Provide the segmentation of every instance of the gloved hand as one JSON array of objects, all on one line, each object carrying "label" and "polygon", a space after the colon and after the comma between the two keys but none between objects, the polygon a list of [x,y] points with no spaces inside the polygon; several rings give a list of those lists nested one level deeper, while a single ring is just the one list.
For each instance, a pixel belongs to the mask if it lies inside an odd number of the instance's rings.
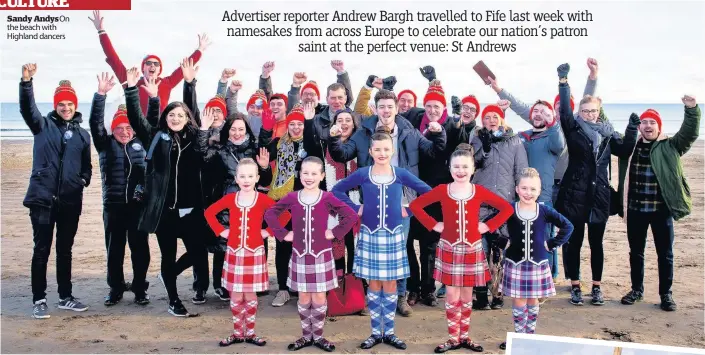
[{"label": "gloved hand", "polygon": [[262,112],[262,128],[266,131],[272,131],[273,128],[275,124],[275,119],[274,119],[272,111],[268,109],[267,109]]},{"label": "gloved hand", "polygon": [[374,75],[369,75],[365,85],[370,88],[372,88],[374,87],[373,84],[374,81],[377,77]]},{"label": "gloved hand", "polygon": [[435,79],[436,79],[436,75],[434,67],[430,66],[425,66],[419,69],[421,73],[429,82]]},{"label": "gloved hand", "polygon": [[456,96],[452,96],[451,101],[452,109],[452,113],[455,115],[460,115],[461,113],[461,103],[460,99]]},{"label": "gloved hand", "polygon": [[478,137],[482,143],[483,152],[488,154],[491,150],[491,135],[490,131],[485,128],[482,128],[478,133]]},{"label": "gloved hand", "polygon": [[629,120],[629,124],[633,126],[637,126],[640,125],[641,121],[640,117],[635,113],[632,113],[630,116]]},{"label": "gloved hand", "polygon": [[383,79],[383,89],[390,91],[393,91],[394,87],[397,82],[397,80],[395,76],[390,76],[388,77]]},{"label": "gloved hand", "polygon": [[566,78],[567,78],[568,74],[570,70],[570,67],[568,63],[564,63],[564,64],[559,65],[557,69],[559,79]]}]

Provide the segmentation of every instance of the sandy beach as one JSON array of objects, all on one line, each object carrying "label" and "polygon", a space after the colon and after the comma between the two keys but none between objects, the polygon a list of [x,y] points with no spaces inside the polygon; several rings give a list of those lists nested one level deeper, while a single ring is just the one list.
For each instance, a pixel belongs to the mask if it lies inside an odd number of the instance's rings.
[{"label": "sandy beach", "polygon": [[[36,320],[31,317],[30,263],[32,254],[32,231],[27,209],[22,205],[31,169],[32,141],[2,141],[1,146],[1,226],[2,292],[1,319],[3,326],[1,347],[4,353],[18,353],[284,353],[289,343],[301,335],[295,299],[279,309],[269,306],[274,294],[260,298],[256,331],[270,342],[262,348],[251,345],[236,345],[221,349],[216,343],[231,332],[232,322],[228,303],[218,300],[209,288],[207,304],[197,306],[190,303],[192,275],[190,269],[177,280],[180,295],[189,311],[201,313],[199,318],[174,318],[167,313],[166,293],[156,277],[159,271],[160,255],[155,236],[150,236],[151,260],[148,278],[152,303],[144,307],[132,303],[133,294],[127,292],[121,304],[108,308],[102,305],[108,289],[105,278],[106,258],[103,228],[100,177],[97,153],[93,152],[93,179],[84,196],[84,206],[73,250],[73,294],[91,307],[88,311],[80,313],[56,309],[58,298],[56,287],[54,249],[48,263],[48,300],[51,316],[49,320]],[[693,196],[693,210],[690,216],[675,223],[675,276],[673,292],[679,311],[669,313],[659,310],[657,259],[651,235],[647,243],[646,257],[645,300],[633,306],[620,305],[619,300],[630,288],[627,239],[625,226],[617,216],[610,219],[605,237],[605,263],[603,281],[606,305],[576,307],[569,303],[568,284],[561,278],[557,287],[558,295],[541,307],[537,333],[542,334],[679,346],[705,348],[703,288],[704,143],[701,139],[682,160]],[[438,308],[416,305],[410,318],[397,316],[396,333],[409,344],[406,353],[429,353],[448,336],[442,299]],[[359,350],[358,345],[370,334],[369,317],[347,316],[328,321],[325,330],[326,337],[337,345],[337,353],[403,353],[385,345],[379,345],[370,351]],[[497,346],[512,327],[510,299],[502,310],[473,312],[471,330],[472,339],[484,346],[486,353],[501,353]],[[590,280],[589,245],[585,240],[581,263],[583,280]],[[270,289],[276,289],[273,253],[270,253]],[[131,279],[128,248],[125,271],[127,281]],[[323,350],[308,348],[304,352],[317,353]]]}]

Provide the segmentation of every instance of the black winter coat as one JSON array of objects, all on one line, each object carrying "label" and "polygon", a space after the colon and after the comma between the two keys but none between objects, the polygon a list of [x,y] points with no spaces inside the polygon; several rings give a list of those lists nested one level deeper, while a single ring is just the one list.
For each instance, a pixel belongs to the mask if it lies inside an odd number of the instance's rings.
[{"label": "black winter coat", "polygon": [[103,203],[107,205],[114,204],[126,204],[133,200],[135,188],[138,184],[143,185],[146,168],[145,158],[146,154],[146,149],[140,140],[136,136],[126,144],[119,143],[112,134],[108,134],[104,124],[104,113],[106,96],[96,93],[93,99],[89,121],[93,141],[99,156],[101,175]]},{"label": "black winter coat", "polygon": [[32,171],[27,192],[24,200],[23,205],[29,208],[36,207],[51,207],[57,203],[62,207],[70,208],[80,214],[82,210],[83,189],[90,184],[92,172],[90,145],[90,137],[87,131],[79,126],[83,117],[78,111],[70,121],[64,121],[55,110],[43,117],[36,106],[33,91],[33,82],[31,78],[29,82],[20,81],[19,92],[20,113],[34,137]]},{"label": "black winter coat", "polygon": [[606,223],[609,217],[611,192],[608,170],[611,162],[611,155],[622,157],[628,157],[632,152],[636,142],[637,132],[637,126],[628,125],[624,137],[615,131],[611,137],[603,140],[596,157],[593,152],[592,141],[576,121],[573,112],[570,107],[570,88],[567,83],[559,85],[560,105],[560,117],[561,127],[564,133],[569,155],[569,163],[561,183],[555,206],[558,211],[569,219],[574,225],[582,223]]},{"label": "black winter coat", "polygon": [[[179,140],[175,138],[176,133],[153,126],[149,122],[158,122],[158,118],[145,118],[140,109],[138,91],[137,87],[129,87],[125,90],[128,118],[137,136],[147,146],[147,168],[146,172],[143,207],[139,220],[138,229],[144,232],[155,233],[158,227],[163,213],[166,208],[172,209],[193,208],[192,213],[201,213],[204,206],[203,195],[200,177],[203,160],[201,150],[198,146],[197,132],[188,132],[186,127],[179,135]],[[192,109],[196,124],[200,126],[200,114],[196,104],[195,79],[190,83],[184,82],[184,103]],[[149,99],[148,115],[154,115],[159,111],[152,108],[159,108],[159,97]]]}]

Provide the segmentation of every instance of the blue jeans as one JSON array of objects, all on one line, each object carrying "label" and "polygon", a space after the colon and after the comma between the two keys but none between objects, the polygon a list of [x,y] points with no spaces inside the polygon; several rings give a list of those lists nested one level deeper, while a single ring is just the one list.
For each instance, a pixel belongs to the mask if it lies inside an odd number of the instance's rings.
[{"label": "blue jeans", "polygon": [[[405,295],[407,288],[407,280],[405,279],[399,279],[401,280],[397,280],[397,290],[398,296],[402,297]],[[406,218],[402,218],[402,222],[403,230],[405,241],[408,239],[409,235],[410,223],[410,218],[412,217],[404,217]]]}]

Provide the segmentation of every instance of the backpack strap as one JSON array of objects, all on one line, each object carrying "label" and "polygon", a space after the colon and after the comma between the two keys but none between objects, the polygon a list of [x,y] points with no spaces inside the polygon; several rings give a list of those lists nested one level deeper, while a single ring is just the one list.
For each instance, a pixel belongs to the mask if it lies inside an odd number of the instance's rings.
[{"label": "backpack strap", "polygon": [[147,161],[151,160],[154,151],[158,142],[161,138],[164,133],[165,132],[159,131],[157,133],[152,140],[151,144],[145,159]]}]

